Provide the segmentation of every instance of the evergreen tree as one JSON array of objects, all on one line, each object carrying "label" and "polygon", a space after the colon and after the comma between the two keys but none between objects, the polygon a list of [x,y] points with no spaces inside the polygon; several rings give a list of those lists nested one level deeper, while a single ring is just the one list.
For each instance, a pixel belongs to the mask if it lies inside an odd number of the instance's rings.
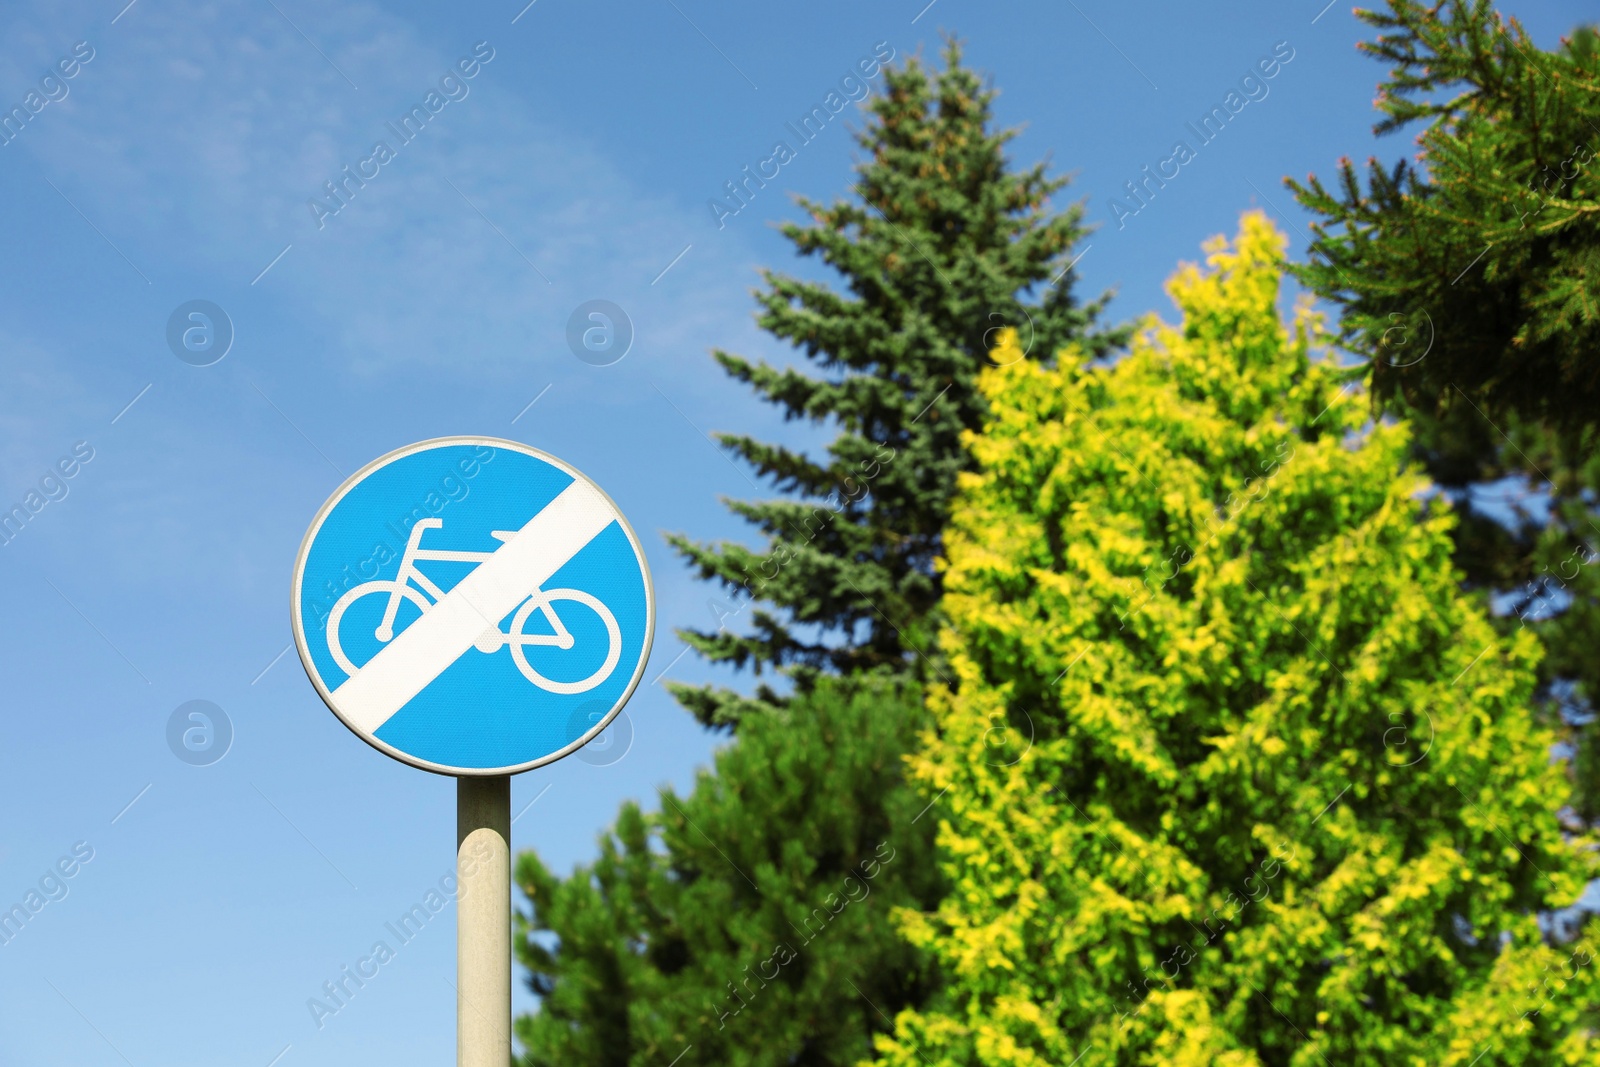
[{"label": "evergreen tree", "polygon": [[[1600,530],[1594,510],[1600,491],[1600,161],[1600,37],[1583,27],[1553,51],[1538,49],[1516,19],[1503,20],[1486,0],[1456,0],[1431,4],[1391,0],[1386,11],[1359,12],[1381,34],[1361,48],[1392,67],[1378,94],[1379,134],[1421,122],[1418,157],[1388,169],[1369,161],[1366,183],[1348,160],[1340,168],[1335,192],[1316,179],[1288,185],[1317,216],[1310,263],[1295,271],[1311,289],[1342,307],[1342,341],[1370,360],[1361,371],[1386,409],[1414,423],[1417,458],[1460,509],[1456,559],[1470,585],[1504,614],[1503,628],[1532,627],[1550,650],[1541,668],[1540,700],[1556,725],[1579,726],[1591,719],[1600,685],[1600,567]],[[1579,730],[1578,807],[1587,820],[1600,819],[1600,747]]]},{"label": "evergreen tree", "polygon": [[[1297,273],[1317,291],[1341,306],[1345,343],[1373,357],[1370,377],[1380,400],[1399,394],[1424,411],[1466,396],[1493,417],[1514,414],[1559,425],[1593,426],[1600,413],[1600,180],[1600,35],[1582,27],[1555,52],[1537,49],[1517,20],[1503,20],[1488,0],[1389,0],[1388,11],[1359,11],[1361,19],[1385,32],[1360,48],[1393,65],[1375,103],[1385,117],[1374,129],[1381,134],[1426,121],[1417,161],[1401,160],[1389,171],[1371,159],[1366,186],[1350,160],[1340,166],[1337,197],[1319,179],[1288,183],[1303,205],[1321,217],[1314,227],[1313,262]],[[1426,358],[1416,354],[1432,339]]]},{"label": "evergreen tree", "polygon": [[850,1067],[870,1055],[873,1036],[889,1028],[884,1013],[925,1001],[934,984],[924,956],[900,939],[891,918],[895,907],[932,908],[940,894],[930,818],[917,819],[925,803],[905,780],[900,758],[927,719],[915,692],[881,678],[848,682],[825,678],[781,712],[750,718],[687,797],[662,789],[659,815],[626,804],[594,863],[558,878],[531,853],[521,855],[515,875],[533,909],[517,916],[517,952],[542,1000],[539,1012],[516,1020],[524,1067],[784,1067],[820,1065]]},{"label": "evergreen tree", "polygon": [[1320,327],[1305,311],[1289,330],[1277,314],[1284,240],[1260,214],[1249,214],[1235,243],[1208,243],[1209,270],[1185,266],[1169,285],[1182,324],[1153,325],[1116,367],[1092,367],[1083,351],[1062,352],[1055,367],[1007,365],[984,376],[991,420],[972,446],[982,473],[965,477],[948,540],[945,644],[958,687],[930,686],[935,723],[913,773],[934,808],[951,893],[935,913],[903,912],[910,939],[932,950],[949,974],[944,1009],[904,1013],[880,1047],[892,1067],[1097,1063],[1243,1067],[1379,1064],[1514,1065],[1595,1063],[1600,1043],[1579,1021],[1600,969],[1592,944],[1556,948],[1542,941],[1536,909],[1571,901],[1593,863],[1556,821],[1568,790],[1529,707],[1539,646],[1526,631],[1498,636],[1481,607],[1460,592],[1451,562],[1451,510],[1406,463],[1409,429],[1395,420],[1371,422],[1331,360],[1311,358]]},{"label": "evergreen tree", "polygon": [[[728,505],[760,530],[767,543],[756,550],[731,541],[709,546],[678,535],[670,540],[703,577],[720,583],[735,600],[762,602],[745,629],[731,605],[715,631],[679,631],[682,638],[713,661],[762,671],[790,668],[802,689],[821,671],[909,670],[928,649],[941,585],[934,567],[957,475],[969,465],[959,435],[980,425],[984,403],[973,386],[999,328],[1008,324],[1023,331],[1025,359],[1052,352],[1071,339],[1103,354],[1126,335],[1091,331],[1105,297],[1085,307],[1071,296],[1070,249],[1085,233],[1079,205],[1052,214],[1047,199],[1066,184],[1039,165],[1014,173],[1002,149],[1016,131],[991,129],[993,92],[960,63],[959,45],[950,41],[944,70],[933,75],[914,59],[884,73],[884,92],[867,104],[870,120],[856,138],[864,153],[852,199],[828,205],[800,198],[812,221],[781,228],[801,255],[818,257],[842,277],[846,291],[767,270],[757,323],[817,363],[821,377],[714,351],[718,363],[791,418],[831,424],[839,430],[823,459],[733,433],[718,439],[792,497]],[[747,713],[782,703],[777,691],[763,683],[753,700],[720,688],[677,686],[674,694],[705,723],[729,727]]]},{"label": "evergreen tree", "polygon": [[[517,874],[532,907],[519,919],[518,950],[542,1006],[517,1022],[528,1065],[584,1063],[604,1067],[716,1064],[851,1065],[871,1054],[872,1040],[902,1008],[927,1003],[938,978],[886,919],[892,907],[932,907],[943,891],[924,805],[904,780],[904,763],[923,711],[900,692],[930,649],[939,584],[934,565],[958,472],[970,466],[960,436],[982,420],[975,380],[1000,325],[1017,325],[1035,357],[1071,341],[1100,354],[1127,336],[1092,332],[1099,305],[1075,306],[1068,253],[1083,231],[1079,209],[1051,215],[1045,200],[1064,185],[1037,167],[1013,174],[1002,149],[1013,133],[990,130],[992,98],[950,43],[942,73],[913,61],[885,72],[884,93],[870,104],[855,200],[824,206],[802,199],[813,223],[784,229],[798,250],[838,270],[846,292],[768,272],[758,321],[821,365],[820,378],[716,353],[722,365],[791,417],[830,422],[840,432],[822,460],[729,434],[722,440],[793,498],[731,505],[768,539],[762,550],[673,539],[701,574],[770,607],[753,612],[753,630],[684,635],[715,662],[797,673],[797,694],[786,700],[764,684],[751,699],[710,688],[676,691],[703,722],[739,733],[687,799],[666,793],[658,816],[626,806],[595,862],[562,879],[525,854]],[[842,909],[813,940],[806,932],[837,907]],[[849,902],[870,881],[869,900]]]}]

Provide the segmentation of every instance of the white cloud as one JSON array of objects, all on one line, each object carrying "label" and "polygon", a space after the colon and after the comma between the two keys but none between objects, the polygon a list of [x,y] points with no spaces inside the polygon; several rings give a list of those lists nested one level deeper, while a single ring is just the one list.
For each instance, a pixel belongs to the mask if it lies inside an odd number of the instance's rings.
[{"label": "white cloud", "polygon": [[[413,142],[403,144],[388,125],[425,97],[475,41],[424,42],[412,27],[371,3],[289,13],[317,45],[308,44],[270,5],[172,7],[140,3],[113,26],[100,24],[87,34],[98,52],[75,82],[71,115],[45,115],[26,132],[35,163],[158,285],[172,275],[215,277],[220,285],[242,287],[286,247],[293,246],[249,295],[293,303],[296,314],[314,318],[334,366],[369,374],[401,364],[507,366],[524,363],[536,326],[558,342],[569,309],[588,297],[635,293],[641,310],[655,321],[654,344],[690,342],[683,374],[712,373],[704,356],[709,322],[749,319],[745,293],[684,283],[696,273],[746,251],[738,240],[701,241],[676,269],[672,299],[648,283],[691,239],[707,236],[703,218],[620,173],[605,155],[542,118],[540,103],[517,96],[510,68],[518,30],[490,42],[496,54]],[[398,154],[319,230],[308,204],[347,165],[355,167],[382,140]]]}]

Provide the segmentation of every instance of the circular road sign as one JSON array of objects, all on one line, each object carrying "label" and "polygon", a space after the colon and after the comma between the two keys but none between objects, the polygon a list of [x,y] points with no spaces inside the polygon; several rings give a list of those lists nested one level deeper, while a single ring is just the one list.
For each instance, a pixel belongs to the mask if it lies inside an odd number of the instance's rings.
[{"label": "circular road sign", "polygon": [[547,454],[516,442],[486,437],[450,437],[416,443],[374,460],[346,481],[318,511],[301,545],[293,574],[292,620],[295,643],[312,684],[337,717],[363,740],[396,759],[438,773],[460,776],[512,774],[546,764],[573,752],[602,732],[627,702],[645,669],[653,635],[654,601],[649,571],[637,537],[613,501],[581,472]]}]

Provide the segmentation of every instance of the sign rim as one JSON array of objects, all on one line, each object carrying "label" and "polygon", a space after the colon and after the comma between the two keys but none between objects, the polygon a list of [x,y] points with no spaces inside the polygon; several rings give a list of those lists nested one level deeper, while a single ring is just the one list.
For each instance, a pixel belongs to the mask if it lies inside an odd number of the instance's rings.
[{"label": "sign rim", "polygon": [[[652,651],[655,625],[655,601],[652,576],[639,538],[616,501],[598,484],[569,463],[533,446],[503,438],[478,435],[454,435],[427,439],[396,448],[372,460],[344,480],[322,504],[313,517],[297,551],[291,583],[291,622],[296,650],[309,680],[326,706],[351,733],[381,753],[410,766],[449,777],[492,777],[513,775],[553,763],[581,749],[601,733],[617,717],[630,700],[644,674]],[[517,452],[551,464],[594,490],[610,505],[633,550],[642,574],[645,599],[645,629],[638,665],[612,709],[592,728],[561,749],[525,763],[505,767],[485,768],[457,767],[421,759],[361,731],[339,711],[313,663],[303,625],[301,597],[305,566],[312,544],[332,510],[373,471],[421,451],[449,445],[485,445]]]}]

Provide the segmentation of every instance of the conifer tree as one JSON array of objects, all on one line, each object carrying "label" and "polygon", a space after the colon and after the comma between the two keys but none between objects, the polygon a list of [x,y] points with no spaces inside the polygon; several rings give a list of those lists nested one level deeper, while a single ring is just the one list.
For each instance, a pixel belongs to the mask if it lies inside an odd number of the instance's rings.
[{"label": "conifer tree", "polygon": [[1572,900],[1594,862],[1556,821],[1569,790],[1529,709],[1539,647],[1527,632],[1497,635],[1482,607],[1460,592],[1451,559],[1451,510],[1407,464],[1409,430],[1402,422],[1371,422],[1331,359],[1313,359],[1320,328],[1306,310],[1287,329],[1277,314],[1284,240],[1260,214],[1249,214],[1235,242],[1209,242],[1208,270],[1185,266],[1168,286],[1183,321],[1152,325],[1115,367],[1091,367],[1084,352],[1067,349],[1053,368],[1016,364],[985,373],[990,419],[972,446],[981,471],[964,477],[948,539],[945,646],[958,685],[929,687],[935,724],[912,772],[940,818],[940,850],[952,891],[935,913],[903,912],[910,939],[931,950],[948,974],[943,1007],[903,1013],[880,1048],[891,1067],[1088,1064],[1277,1067],[1346,1064],[1522,1065],[1595,1063],[1600,1044],[1581,1019],[1600,969],[1593,944],[1545,944],[1535,911]]},{"label": "conifer tree", "polygon": [[[1001,326],[1019,327],[1025,359],[1051,353],[1070,339],[1103,353],[1125,335],[1092,330],[1105,298],[1081,307],[1072,295],[1071,249],[1085,233],[1079,205],[1054,214],[1048,198],[1066,184],[1039,165],[1013,172],[1003,150],[1016,131],[991,129],[994,90],[984,88],[952,39],[945,50],[945,70],[930,73],[915,59],[884,72],[884,91],[866,105],[870,120],[856,138],[864,154],[851,198],[828,205],[799,198],[811,221],[781,228],[801,255],[817,257],[841,276],[845,290],[767,270],[758,325],[816,362],[820,376],[714,351],[718,363],[790,418],[830,424],[839,430],[823,459],[733,433],[718,439],[791,497],[728,504],[758,528],[767,543],[756,549],[732,542],[708,546],[678,535],[671,541],[703,577],[719,582],[731,599],[716,630],[679,633],[710,660],[760,672],[790,668],[802,689],[819,671],[910,670],[928,649],[941,585],[934,566],[957,474],[969,465],[959,435],[980,425],[983,402],[973,385]],[[782,702],[773,686],[763,683],[752,700],[720,688],[677,686],[674,694],[706,724],[731,725],[746,713]]]},{"label": "conifer tree", "polygon": [[[891,918],[895,907],[932,908],[941,893],[929,819],[917,819],[925,803],[906,782],[900,758],[927,719],[916,691],[881,678],[826,679],[778,713],[752,717],[685,798],[663,788],[657,815],[626,804],[597,861],[558,878],[531,852],[521,855],[515,876],[532,909],[518,916],[517,952],[542,1000],[539,1011],[516,1021],[526,1067],[792,1067],[852,1067],[871,1054],[873,1037],[888,1030],[887,1013],[925,1001],[936,985],[924,955],[901,940]],[[799,744],[801,730],[816,740]]]},{"label": "conifer tree", "polygon": [[1388,10],[1358,11],[1362,20],[1384,32],[1360,49],[1393,65],[1378,94],[1379,135],[1422,121],[1417,160],[1402,159],[1389,169],[1370,159],[1366,184],[1351,161],[1341,162],[1337,195],[1317,179],[1288,183],[1304,206],[1316,213],[1312,262],[1296,272],[1316,290],[1341,306],[1344,342],[1373,357],[1370,375],[1380,400],[1400,395],[1427,412],[1467,397],[1491,416],[1516,415],[1560,425],[1595,425],[1600,415],[1600,131],[1600,35],[1581,27],[1555,51],[1539,50],[1516,19],[1503,19],[1488,0],[1388,0]]},{"label": "conifer tree", "polygon": [[1358,12],[1380,34],[1360,48],[1391,66],[1377,97],[1379,134],[1421,124],[1418,156],[1387,169],[1369,160],[1366,178],[1346,160],[1331,188],[1315,178],[1287,184],[1316,216],[1310,262],[1294,270],[1307,287],[1340,306],[1342,342],[1370,360],[1361,371],[1385,409],[1413,422],[1416,457],[1460,509],[1456,561],[1473,589],[1504,615],[1503,628],[1532,628],[1550,651],[1541,668],[1540,699],[1548,718],[1578,744],[1578,809],[1589,822],[1600,820],[1600,743],[1593,728],[1572,730],[1593,718],[1600,687],[1600,566],[1600,357],[1600,36],[1581,27],[1552,51],[1538,48],[1517,20],[1502,18],[1487,0],[1390,0],[1385,9]]}]

